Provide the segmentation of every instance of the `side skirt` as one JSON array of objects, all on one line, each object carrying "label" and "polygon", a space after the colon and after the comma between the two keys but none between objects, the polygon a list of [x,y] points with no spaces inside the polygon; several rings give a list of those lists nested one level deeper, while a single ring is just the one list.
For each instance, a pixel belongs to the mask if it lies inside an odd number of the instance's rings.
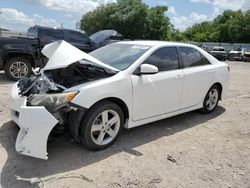
[{"label": "side skirt", "polygon": [[202,103],[199,104],[188,108],[187,108],[172,112],[164,114],[162,114],[158,116],[156,116],[149,118],[138,121],[133,122],[133,121],[130,120],[125,128],[129,129],[130,128],[136,127],[141,125],[153,122],[164,119],[166,119],[166,118],[178,115],[188,112],[202,108]]}]

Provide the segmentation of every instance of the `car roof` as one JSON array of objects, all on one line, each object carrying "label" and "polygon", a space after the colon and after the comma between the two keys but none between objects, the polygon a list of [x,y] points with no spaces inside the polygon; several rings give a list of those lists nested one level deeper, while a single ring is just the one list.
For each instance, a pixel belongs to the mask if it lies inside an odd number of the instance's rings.
[{"label": "car roof", "polygon": [[31,27],[28,29],[33,28],[37,28],[51,30],[64,30],[71,31],[80,32],[84,34],[86,33],[79,31],[71,29],[62,28],[58,27],[50,27],[38,25],[36,25]]},{"label": "car roof", "polygon": [[225,48],[221,46],[215,46],[212,48],[223,49]]},{"label": "car roof", "polygon": [[181,46],[192,47],[196,47],[195,45],[187,44],[188,43],[172,42],[162,41],[146,40],[136,40],[132,41],[121,41],[117,43],[126,44],[140,45],[151,46],[151,47],[158,46]]}]

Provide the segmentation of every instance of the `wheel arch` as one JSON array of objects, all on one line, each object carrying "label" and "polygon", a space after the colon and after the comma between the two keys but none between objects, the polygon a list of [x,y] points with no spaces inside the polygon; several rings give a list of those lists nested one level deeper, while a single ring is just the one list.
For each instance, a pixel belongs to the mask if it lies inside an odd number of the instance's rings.
[{"label": "wheel arch", "polygon": [[105,101],[113,102],[114,103],[120,107],[124,115],[124,121],[126,122],[127,119],[129,119],[129,112],[127,104],[121,99],[116,97],[106,97],[108,98],[104,98],[98,101],[91,106],[93,106],[97,104],[98,103]]},{"label": "wheel arch", "polygon": [[126,121],[129,117],[129,111],[127,106],[125,102],[119,98],[115,97],[106,97],[108,98],[104,98],[96,102],[87,109],[88,108],[82,108],[79,106],[73,105],[74,108],[75,106],[78,110],[75,112],[69,113],[68,118],[67,116],[67,121],[66,125],[69,132],[71,136],[75,141],[80,142],[80,129],[81,123],[84,119],[85,118],[87,113],[90,109],[96,105],[105,101],[111,102],[114,103],[120,107],[123,113],[124,117],[124,123],[126,123]]},{"label": "wheel arch", "polygon": [[221,94],[222,96],[223,87],[221,83],[217,82],[213,84],[210,88],[215,85],[219,87],[220,91],[219,92],[219,100],[221,100],[222,99]]},{"label": "wheel arch", "polygon": [[9,59],[13,58],[17,58],[19,57],[27,59],[31,64],[32,67],[35,67],[35,63],[33,55],[27,52],[8,52],[10,53],[6,53],[4,56],[3,61],[3,66],[5,66]]}]

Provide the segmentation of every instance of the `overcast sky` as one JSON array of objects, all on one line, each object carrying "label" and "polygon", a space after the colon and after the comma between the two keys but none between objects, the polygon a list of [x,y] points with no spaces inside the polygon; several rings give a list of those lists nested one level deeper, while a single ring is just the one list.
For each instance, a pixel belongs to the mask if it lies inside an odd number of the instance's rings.
[{"label": "overcast sky", "polygon": [[[16,31],[27,31],[27,28],[36,24],[54,27],[59,27],[62,23],[64,28],[68,28],[75,29],[76,22],[80,20],[82,15],[100,5],[117,1],[115,0],[0,0],[0,21],[1,27]],[[150,6],[164,5],[168,6],[169,10],[166,14],[170,18],[171,22],[174,26],[182,31],[193,24],[212,19],[226,9],[238,10],[239,9],[245,10],[250,9],[250,0],[142,0]]]}]

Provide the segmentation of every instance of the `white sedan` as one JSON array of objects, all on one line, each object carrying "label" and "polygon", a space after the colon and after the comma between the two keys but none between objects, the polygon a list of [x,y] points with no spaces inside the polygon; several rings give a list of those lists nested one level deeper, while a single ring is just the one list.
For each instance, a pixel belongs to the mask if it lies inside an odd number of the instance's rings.
[{"label": "white sedan", "polygon": [[47,139],[53,130],[64,130],[70,133],[73,139],[82,143],[91,150],[100,150],[108,147],[116,141],[122,128],[131,128],[197,109],[201,109],[202,113],[210,113],[215,110],[219,100],[225,97],[228,89],[229,73],[228,65],[217,60],[212,56],[200,48],[189,44],[154,41],[130,41],[114,43],[96,50],[88,54],[81,51],[64,41],[58,41],[45,46],[42,52],[49,60],[44,68],[34,71],[34,74],[17,82],[13,87],[11,95],[11,118],[20,128],[16,142],[16,151],[22,154],[47,160]]}]

